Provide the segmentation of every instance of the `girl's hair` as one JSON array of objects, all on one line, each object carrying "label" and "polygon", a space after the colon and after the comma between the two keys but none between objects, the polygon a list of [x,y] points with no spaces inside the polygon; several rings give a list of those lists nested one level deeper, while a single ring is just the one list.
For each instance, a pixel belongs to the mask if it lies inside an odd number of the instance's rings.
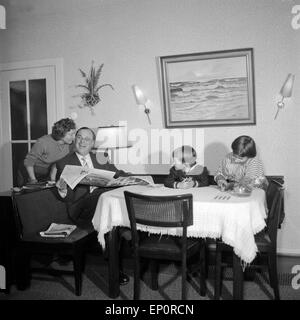
[{"label": "girl's hair", "polygon": [[71,130],[76,128],[76,124],[75,123],[72,119],[66,118],[60,120],[53,124],[52,131],[51,135],[53,139],[57,141],[63,138],[66,134],[68,132]]},{"label": "girl's hair", "polygon": [[249,136],[239,136],[239,137],[235,139],[232,143],[231,147],[234,154],[241,157],[245,157],[252,158],[256,156],[256,146],[254,140]]},{"label": "girl's hair", "polygon": [[172,157],[177,159],[181,161],[182,163],[186,163],[191,165],[195,163],[196,161],[197,156],[196,152],[194,148],[188,145],[182,145],[184,146],[175,149],[172,153]]}]

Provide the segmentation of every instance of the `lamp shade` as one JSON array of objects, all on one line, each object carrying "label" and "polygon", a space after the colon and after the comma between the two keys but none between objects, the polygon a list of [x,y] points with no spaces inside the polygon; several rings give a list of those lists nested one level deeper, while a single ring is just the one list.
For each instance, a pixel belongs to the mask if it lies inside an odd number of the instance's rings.
[{"label": "lamp shade", "polygon": [[295,75],[289,74],[288,74],[287,78],[284,83],[280,91],[281,96],[286,98],[288,97],[291,97],[293,88],[294,80]]},{"label": "lamp shade", "polygon": [[6,29],[6,11],[4,6],[0,5],[0,29]]},{"label": "lamp shade", "polygon": [[95,148],[111,149],[120,148],[124,148],[128,147],[127,128],[126,126],[109,126],[105,127],[98,127],[95,144]]},{"label": "lamp shade", "polygon": [[147,100],[142,91],[138,86],[134,85],[133,84],[133,89],[134,95],[138,105],[145,105],[145,104]]}]

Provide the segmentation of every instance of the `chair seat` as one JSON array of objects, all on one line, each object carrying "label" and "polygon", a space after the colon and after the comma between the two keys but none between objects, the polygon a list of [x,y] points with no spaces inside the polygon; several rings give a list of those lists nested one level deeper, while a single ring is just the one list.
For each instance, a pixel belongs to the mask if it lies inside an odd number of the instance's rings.
[{"label": "chair seat", "polygon": [[22,238],[22,242],[28,242],[43,243],[48,244],[52,243],[54,244],[61,243],[70,244],[78,241],[84,238],[88,235],[96,231],[94,229],[92,226],[88,226],[84,228],[78,227],[68,236],[64,238],[62,238],[42,237],[39,233],[34,233],[28,234],[24,237]]},{"label": "chair seat", "polygon": [[[140,241],[139,248],[139,252],[140,256],[145,257],[155,257],[159,259],[168,259],[181,260],[182,246],[182,238],[180,237],[163,235],[163,236],[159,235],[155,235],[151,234],[146,236]],[[201,243],[201,239],[187,238],[187,257],[191,256],[200,249]]]}]

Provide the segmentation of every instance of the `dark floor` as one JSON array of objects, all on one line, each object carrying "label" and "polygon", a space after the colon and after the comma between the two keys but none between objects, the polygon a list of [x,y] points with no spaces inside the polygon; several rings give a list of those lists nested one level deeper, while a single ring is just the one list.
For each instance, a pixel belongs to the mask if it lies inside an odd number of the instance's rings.
[{"label": "dark floor", "polygon": [[[0,300],[110,300],[108,293],[108,269],[106,261],[101,254],[92,253],[87,255],[85,271],[83,277],[82,295],[78,297],[74,293],[74,277],[69,275],[58,275],[39,273],[36,272],[32,274],[31,285],[24,290],[18,290],[15,285],[11,286],[9,294],[0,293]],[[150,275],[149,271],[145,271],[143,279],[140,283],[142,300],[176,300],[181,299],[181,277],[180,270],[176,264],[161,263],[159,271],[159,290],[150,290]],[[266,273],[255,273],[253,278],[245,278],[244,285],[244,300],[272,300],[274,296],[272,288],[270,287],[268,277]],[[212,265],[208,268],[207,285],[207,294],[203,298],[199,293],[200,288],[197,275],[192,273],[188,278],[187,289],[187,300],[213,300],[214,296],[214,269]],[[279,273],[279,287],[282,300],[300,300],[300,290],[293,289],[291,285],[292,274]],[[128,258],[124,258],[124,271],[129,275],[130,279],[128,284],[120,287],[120,296],[113,300],[131,300],[133,297],[133,276],[132,259]],[[223,276],[223,286],[221,300],[232,300],[232,290],[233,286],[232,277],[232,268],[225,268]],[[72,263],[61,265],[56,262],[51,262],[51,268],[68,270],[72,270]],[[42,261],[41,257],[36,257],[32,264],[36,266]]]},{"label": "dark floor", "polygon": [[[90,290],[94,290],[96,299],[107,299],[107,272],[108,274],[107,262],[98,243],[93,241],[87,249],[86,270],[85,278],[87,279],[86,286],[90,286]],[[294,265],[300,265],[300,257],[284,256],[278,256],[278,266],[279,282],[282,291],[290,290],[286,295],[287,299],[300,299],[300,290],[292,290],[291,283],[293,278],[292,269]],[[10,299],[37,299],[39,296],[51,299],[51,294],[48,295],[43,293],[43,282],[41,277],[38,275],[33,277],[32,285],[30,289],[23,291],[17,291],[13,283],[11,290],[12,293],[6,298]],[[131,257],[130,247],[126,244],[123,248],[123,269],[131,278],[131,282],[130,286],[132,286],[133,267],[133,261]],[[178,278],[178,268],[176,264],[161,263],[160,268],[160,273],[164,277]],[[208,281],[210,285],[211,291],[207,298],[211,299],[213,294],[213,281],[214,273],[213,269],[214,261],[214,257],[213,253],[208,253],[208,262],[209,268]],[[266,287],[259,284],[263,281],[254,274],[248,271],[245,275],[245,281],[252,286],[256,283],[261,289]],[[35,256],[33,260],[33,266],[46,263],[51,263],[51,257],[41,256]],[[66,284],[64,289],[66,292],[62,294],[62,297],[73,299],[73,294],[68,293],[73,284],[73,279],[69,277],[70,285]],[[260,289],[261,299],[272,299],[272,290]],[[181,287],[176,284],[170,286],[171,293],[170,294],[171,300],[173,295],[173,289],[175,297]],[[228,292],[223,299],[231,299],[230,291],[232,282],[227,281]],[[147,288],[145,291],[146,296],[151,295],[160,300],[162,296],[156,296]],[[132,293],[128,288],[124,288],[124,297],[130,297]],[[268,276],[261,274],[264,283],[268,283]],[[52,267],[64,269],[67,266],[56,264]],[[93,299],[93,295],[87,295],[80,298]],[[255,298],[255,289],[248,289],[249,292],[253,292]],[[226,280],[230,280],[230,270],[228,275]],[[252,293],[250,293],[248,298],[252,300]],[[67,267],[72,269],[72,264],[69,264]],[[177,278],[174,283],[180,282]]]}]

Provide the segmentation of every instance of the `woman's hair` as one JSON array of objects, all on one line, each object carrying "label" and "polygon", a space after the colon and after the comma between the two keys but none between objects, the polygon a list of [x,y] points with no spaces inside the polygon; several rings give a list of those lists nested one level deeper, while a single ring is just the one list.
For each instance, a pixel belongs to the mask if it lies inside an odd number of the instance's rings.
[{"label": "woman's hair", "polygon": [[76,128],[76,124],[75,123],[72,119],[66,118],[64,118],[54,123],[53,128],[52,126],[52,131],[51,135],[53,139],[57,141],[63,138],[66,134],[68,132],[71,130]]},{"label": "woman's hair", "polygon": [[239,137],[235,139],[232,143],[231,147],[234,154],[241,157],[245,157],[252,158],[256,156],[256,146],[254,140],[249,136],[239,136]]},{"label": "woman's hair", "polygon": [[172,157],[177,159],[181,161],[182,163],[186,163],[191,164],[195,163],[197,156],[196,152],[194,148],[188,145],[184,145],[181,147],[179,147],[175,149],[172,153]]}]

